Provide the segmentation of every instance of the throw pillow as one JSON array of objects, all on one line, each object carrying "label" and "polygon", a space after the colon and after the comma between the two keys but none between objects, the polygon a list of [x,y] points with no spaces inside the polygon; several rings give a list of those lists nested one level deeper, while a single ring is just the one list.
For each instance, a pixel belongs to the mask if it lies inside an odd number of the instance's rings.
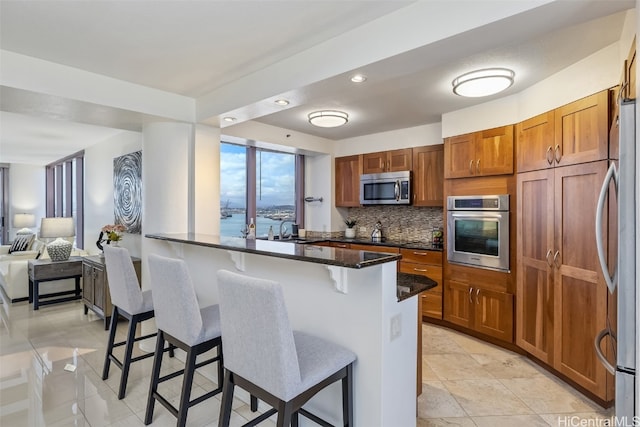
[{"label": "throw pillow", "polygon": [[29,235],[20,235],[16,237],[8,251],[9,254],[19,251],[24,251],[29,249],[33,240],[35,237],[34,233]]}]

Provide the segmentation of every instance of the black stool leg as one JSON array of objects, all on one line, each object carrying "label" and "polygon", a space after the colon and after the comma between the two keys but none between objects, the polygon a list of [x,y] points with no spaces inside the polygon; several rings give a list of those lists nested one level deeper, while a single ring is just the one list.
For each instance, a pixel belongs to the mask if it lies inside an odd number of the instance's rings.
[{"label": "black stool leg", "polygon": [[157,391],[158,383],[164,351],[164,333],[160,330],[158,330],[157,339],[151,378],[146,411],[144,422],[145,425],[149,425],[152,421],[155,401],[155,395]]},{"label": "black stool leg", "polygon": [[[230,418],[232,409],[232,405],[234,390],[234,385],[231,371],[225,370],[225,375],[224,379],[220,412],[218,427],[228,427],[230,422]],[[252,403],[254,398],[252,395]]]},{"label": "black stool leg", "polygon": [[250,408],[252,412],[256,412],[258,409],[258,399],[254,395],[250,395]]},{"label": "black stool leg", "polygon": [[180,402],[179,405],[177,426],[181,427],[185,426],[189,407],[189,402],[191,391],[192,383],[194,375],[196,362],[196,351],[192,348],[190,348],[187,353],[185,364],[183,383]]},{"label": "black stool leg", "polygon": [[128,332],[126,340],[125,349],[124,359],[123,360],[121,378],[118,396],[118,400],[124,398],[126,389],[133,348],[135,338],[135,334],[139,316],[133,315],[129,320]]},{"label": "black stool leg", "polygon": [[349,364],[347,367],[347,376],[342,379],[343,408],[343,423],[345,427],[353,427],[353,365]]},{"label": "black stool leg", "polygon": [[110,329],[107,346],[103,370],[102,379],[106,380],[108,377],[110,367],[111,357],[113,351],[113,347],[116,333],[118,314],[118,309],[115,305],[113,308],[113,313],[111,318],[111,322]]},{"label": "black stool leg", "polygon": [[299,414],[297,411],[293,413],[291,419],[291,427],[298,427],[299,425]]}]

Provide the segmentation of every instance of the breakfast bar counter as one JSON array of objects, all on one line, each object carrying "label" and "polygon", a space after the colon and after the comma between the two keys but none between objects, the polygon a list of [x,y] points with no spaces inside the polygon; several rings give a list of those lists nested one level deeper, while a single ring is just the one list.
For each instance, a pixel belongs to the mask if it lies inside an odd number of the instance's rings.
[{"label": "breakfast bar counter", "polygon": [[[283,241],[250,240],[189,233],[155,233],[145,235],[145,257],[151,253],[184,259],[187,264],[201,305],[217,303],[218,297],[216,272],[222,269],[234,271],[250,276],[277,281],[282,285],[290,321],[294,329],[324,338],[350,349],[358,356],[354,366],[354,426],[416,426],[417,327],[418,303],[416,296],[430,285],[430,279],[422,280],[411,275],[397,275],[397,265],[400,255],[319,246]],[[316,395],[304,408],[336,425],[341,424],[341,384],[334,384]],[[315,425],[301,416],[300,426]],[[237,397],[248,402],[250,396],[238,393]]]}]

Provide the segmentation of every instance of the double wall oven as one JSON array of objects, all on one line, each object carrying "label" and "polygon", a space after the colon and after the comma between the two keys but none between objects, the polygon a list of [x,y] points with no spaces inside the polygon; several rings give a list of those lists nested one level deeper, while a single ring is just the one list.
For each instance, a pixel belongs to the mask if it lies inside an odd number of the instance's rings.
[{"label": "double wall oven", "polygon": [[449,196],[447,200],[447,252],[448,262],[476,267],[505,271],[509,271],[509,195],[482,195],[480,196]]}]

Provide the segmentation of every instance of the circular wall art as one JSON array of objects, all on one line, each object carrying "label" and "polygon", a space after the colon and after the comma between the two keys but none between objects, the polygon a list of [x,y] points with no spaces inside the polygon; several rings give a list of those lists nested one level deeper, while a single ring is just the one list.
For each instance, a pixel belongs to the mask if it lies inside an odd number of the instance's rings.
[{"label": "circular wall art", "polygon": [[126,227],[126,232],[132,234],[141,234],[142,212],[142,151],[132,153],[114,158],[114,208],[115,224],[120,224]]}]

